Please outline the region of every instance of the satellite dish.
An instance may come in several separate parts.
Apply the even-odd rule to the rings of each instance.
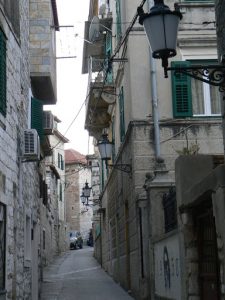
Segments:
[[[89,40],[90,42],[94,42],[99,38],[100,34],[100,22],[98,17],[96,16],[94,16],[91,22],[89,29]]]

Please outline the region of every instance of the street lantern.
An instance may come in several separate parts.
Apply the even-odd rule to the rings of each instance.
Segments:
[[[106,161],[111,159],[112,151],[112,144],[108,139],[107,134],[103,134],[102,137],[102,139],[98,141],[98,147],[100,154],[102,160],[106,160]]]
[[[80,197],[82,204],[85,205],[86,199],[86,197],[85,196],[83,191]]]
[[[177,35],[179,22],[182,18],[180,11],[175,7],[175,11],[171,11],[168,6],[165,5],[163,0],[155,0],[154,3],[155,5],[151,8],[149,13],[144,13],[142,6],[138,8],[139,19],[139,23],[144,26],[145,31],[147,36],[152,50],[152,54],[154,58],[162,59],[162,65],[165,71],[165,77],[168,77],[167,72],[168,62],[168,58],[175,56],[176,54]]]
[[[189,76],[193,78],[207,83],[214,86],[219,86],[219,91],[225,92],[225,66],[217,64],[204,65],[204,64],[192,66],[185,67],[185,66],[176,67],[172,67],[168,68],[168,58],[172,57],[176,55],[176,51],[177,37],[179,21],[182,19],[182,15],[179,10],[178,4],[175,4],[175,10],[171,11],[168,6],[165,5],[163,0],[154,0],[154,6],[151,8],[149,13],[145,13],[142,6],[137,7],[137,12],[139,16],[139,23],[144,26],[145,31],[147,36],[152,50],[152,54],[153,58],[157,58],[162,60],[162,66],[164,69],[164,74],[165,78],[168,78],[168,71],[172,71],[174,76],[178,77],[182,74]]]
[[[89,187],[89,185],[87,181],[86,180],[85,185],[83,189],[83,191],[84,197],[89,198],[90,196],[91,191],[91,187]]]
[[[98,147],[102,161],[105,161],[106,165],[106,168],[111,167],[112,167],[126,173],[131,173],[132,169],[130,164],[108,164],[108,160],[110,160],[112,155],[112,142],[109,141],[108,138],[107,134],[103,134],[102,137],[102,139],[98,141]]]

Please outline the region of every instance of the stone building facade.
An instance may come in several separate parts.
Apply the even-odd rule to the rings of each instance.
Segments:
[[[32,25],[37,24],[42,17],[43,27],[38,29],[44,30],[54,24],[50,36],[55,37],[55,29],[58,25],[56,5],[55,1],[45,1],[44,11],[49,11],[44,16],[40,13],[41,7],[39,2],[26,0],[16,1],[0,0],[0,6],[0,91],[0,135],[1,139],[0,172],[0,249],[0,299],[39,299],[39,294],[42,265],[40,253],[41,244],[40,235],[41,225],[40,210],[43,197],[41,193],[43,185],[42,179],[45,175],[45,163],[40,163],[40,159],[44,162],[46,156],[50,150],[47,135],[42,134],[42,122],[43,104],[56,104],[56,96],[49,98],[52,88],[39,80],[40,78],[38,73],[31,75],[32,65],[36,62],[30,61],[32,50],[38,51],[40,45],[36,45],[33,49]],[[49,54],[52,60],[48,67],[53,66],[51,72],[56,76],[54,52],[52,48]],[[41,74],[49,79],[46,68]],[[41,42],[44,37],[37,33]],[[54,86],[55,78],[49,80]],[[40,94],[45,89],[46,95]],[[39,15],[33,12],[35,8]],[[39,81],[38,86],[33,82]]]
[[[65,149],[66,178],[65,176],[66,184],[65,192],[66,214],[66,221],[68,224],[68,231],[79,231],[85,241],[88,237],[89,230],[92,228],[92,218],[93,214],[92,209],[92,194],[89,200],[90,206],[86,206],[81,203],[81,198],[82,190],[85,186],[85,182],[89,182],[89,187],[91,187],[91,173],[90,169],[87,164],[87,160],[85,156],[73,149]]]
[[[129,1],[129,5],[122,1],[93,1],[90,6],[89,18],[85,28],[85,38],[90,38],[97,46],[84,44],[83,69],[84,73],[89,65],[89,80],[85,127],[97,142],[101,139],[101,135],[107,133],[109,140],[113,142],[113,151],[111,159],[112,168],[106,168],[105,161],[101,165],[101,208],[99,212],[101,220],[101,261],[104,269],[137,299],[202,299],[194,277],[189,278],[191,266],[195,271],[196,265],[184,266],[184,251],[190,251],[179,233],[181,213],[176,204],[176,188],[177,182],[175,176],[175,160],[181,155],[211,154],[217,157],[223,153],[223,143],[220,94],[219,89],[185,77],[176,78],[171,72],[168,79],[163,78],[163,70],[159,62],[152,59],[143,28],[136,22],[127,36],[130,20],[134,19],[139,1]],[[170,64],[174,66],[217,62],[215,15],[214,3],[210,1],[180,1],[179,6],[183,17],[178,35],[177,55]],[[94,37],[91,23],[93,17],[99,15],[99,35]],[[122,171],[116,166],[129,165],[128,173]],[[147,1],[144,7],[146,11],[153,5],[152,1]],[[173,1],[164,1],[173,10]],[[109,68],[101,68],[106,64]],[[109,28],[106,34],[102,32]],[[101,14],[97,15],[100,8]],[[101,24],[105,26],[103,31]],[[105,60],[105,64],[100,63]]]

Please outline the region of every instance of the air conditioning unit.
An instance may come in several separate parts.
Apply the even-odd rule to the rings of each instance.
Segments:
[[[45,132],[45,133],[49,134],[53,134],[54,122],[54,117],[51,111],[43,111],[43,128]]]
[[[40,146],[39,137],[37,131],[34,129],[26,129],[28,130],[24,130],[24,134],[23,153],[23,158],[26,160],[39,160],[40,158]]]

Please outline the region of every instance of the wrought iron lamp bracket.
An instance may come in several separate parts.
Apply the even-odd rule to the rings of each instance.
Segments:
[[[116,165],[111,164],[111,165],[109,164],[108,166],[112,168],[114,168],[119,170],[123,172],[130,173],[132,172],[132,168],[130,164],[114,164]]]
[[[197,66],[187,67],[175,67],[167,68],[168,71],[172,71],[174,72],[174,76],[179,77],[181,73],[191,77],[196,79],[214,86],[218,86],[221,92],[225,92],[225,66],[219,65],[195,65]]]

